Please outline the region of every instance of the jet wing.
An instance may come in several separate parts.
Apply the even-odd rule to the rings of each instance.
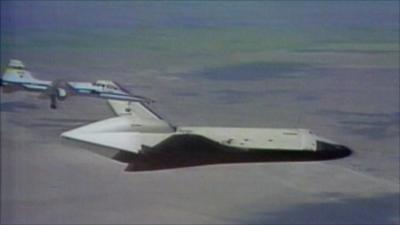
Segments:
[[[36,91],[45,91],[49,89],[49,86],[45,85],[31,84],[21,84],[21,86],[29,90]]]

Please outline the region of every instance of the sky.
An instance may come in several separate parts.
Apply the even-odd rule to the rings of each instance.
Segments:
[[[207,67],[217,67],[238,62],[253,61],[260,56],[248,54],[267,53],[272,56],[263,61],[271,61],[275,55],[283,51],[291,53],[301,51],[396,51],[398,47],[398,1],[375,2],[371,1],[362,2],[306,1],[292,2],[262,1],[233,3],[228,1],[190,2],[150,2],[138,1],[132,2],[80,1],[3,1],[1,19],[2,32],[1,41],[3,54],[24,49],[40,56],[46,54],[48,58],[57,57],[57,52],[65,52],[74,55],[73,63],[80,61],[91,65],[91,59],[96,66],[99,60],[111,65],[117,63],[113,59],[118,58],[121,64],[126,67],[153,69],[155,60],[160,70],[180,70],[187,71]],[[291,61],[301,61],[300,57],[292,56]],[[7,59],[2,58],[2,68]]]

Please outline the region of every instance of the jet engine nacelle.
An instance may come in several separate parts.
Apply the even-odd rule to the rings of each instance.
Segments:
[[[57,100],[64,101],[67,97],[67,91],[65,89],[61,88],[57,88]]]

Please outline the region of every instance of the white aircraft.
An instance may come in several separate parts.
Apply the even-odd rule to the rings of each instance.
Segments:
[[[3,76],[0,80],[0,85],[4,93],[8,93],[16,91],[28,91],[40,93],[40,98],[50,98],[51,102],[51,108],[55,109],[57,106],[57,100],[64,100],[69,96],[73,95],[88,96],[108,99],[112,99],[134,101],[140,101],[151,102],[152,100],[146,98],[131,94],[115,83],[115,82],[107,80],[99,80],[93,83],[87,82],[67,82],[58,80],[54,81],[49,81],[36,79],[25,67],[21,61],[12,59],[9,64]]]
[[[107,100],[117,117],[115,117],[96,122],[60,134],[64,138],[105,147],[109,150],[114,149],[112,155],[105,154],[109,157],[129,164],[126,170],[148,170],[216,163],[249,162],[262,161],[287,161],[331,159],[348,156],[351,152],[348,148],[330,140],[318,136],[306,129],[245,128],[229,127],[175,127],[166,121],[142,102],[133,102],[114,100]],[[137,166],[146,163],[151,164],[142,168]],[[128,156],[128,159],[122,159],[123,155]]]

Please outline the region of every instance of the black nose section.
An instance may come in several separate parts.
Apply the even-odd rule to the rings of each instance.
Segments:
[[[318,157],[320,157],[321,160],[328,159],[342,158],[351,155],[352,151],[347,147],[342,145],[333,144],[320,141],[317,141],[317,151],[316,153]]]

